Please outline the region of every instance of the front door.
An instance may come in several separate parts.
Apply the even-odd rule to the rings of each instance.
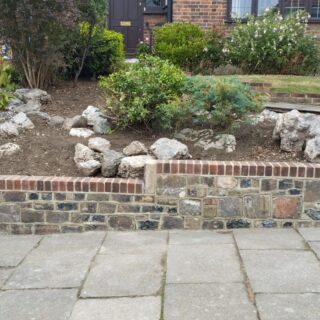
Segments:
[[[123,34],[126,52],[128,56],[133,56],[136,52],[137,45],[143,40],[143,21],[142,0],[110,0],[109,23],[110,29],[114,30]]]

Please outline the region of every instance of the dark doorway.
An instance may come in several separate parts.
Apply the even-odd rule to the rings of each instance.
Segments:
[[[114,30],[123,34],[126,52],[127,56],[134,56],[136,52],[137,45],[143,40],[143,9],[142,0],[110,0],[109,17],[109,25],[110,29]]]

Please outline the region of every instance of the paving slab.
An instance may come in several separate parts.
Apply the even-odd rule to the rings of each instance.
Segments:
[[[147,253],[137,254],[120,254],[98,255],[81,292],[81,297],[119,297],[155,295],[159,293],[161,286],[161,282],[163,275],[163,264],[164,256],[162,252],[158,252],[155,250]]]
[[[72,289],[70,290],[16,290],[0,292],[0,318],[6,320],[65,320],[69,318],[77,298],[77,290]]]
[[[161,312],[161,301],[160,297],[140,297],[138,298],[128,298],[106,299],[85,299],[79,300],[76,304],[70,320],[159,320]]]
[[[92,260],[100,247],[104,233],[97,233],[72,234],[56,235],[44,238],[39,247],[32,251],[20,266],[16,270],[5,285],[4,289],[19,289],[42,288],[72,288],[79,287],[84,279],[87,271],[89,268]]]
[[[315,253],[320,260],[320,242],[309,242],[309,244],[311,248]]]
[[[18,265],[25,257],[38,243],[42,238],[38,236],[4,236],[0,235],[0,267],[14,267]]]
[[[12,269],[0,269],[0,290],[1,288],[4,284],[5,282],[9,277],[13,271]]]
[[[160,231],[149,232],[145,231],[139,232],[108,232],[105,240],[102,247],[101,246],[100,254],[111,254],[115,253],[120,254],[128,254],[147,253],[148,251],[155,250],[164,252],[166,250],[167,242],[167,237],[168,233]]]
[[[320,294],[266,294],[260,294],[256,296],[256,301],[261,320],[319,320],[320,310]]]
[[[243,276],[240,269],[240,263],[235,246],[230,244],[223,244],[219,245],[192,245],[188,246],[170,245],[168,250],[167,271],[167,283],[187,283],[234,282],[239,282],[243,281]]]
[[[302,228],[298,229],[303,238],[307,241],[320,241],[320,228]]]
[[[203,245],[226,244],[233,244],[234,242],[233,237],[231,232],[227,233],[221,233],[213,231],[171,231],[169,234],[169,244],[174,245]]]
[[[235,283],[233,284],[171,284],[166,287],[165,295],[164,314],[164,320],[193,320],[197,319],[206,320],[257,320],[256,310],[253,305],[248,299],[246,289],[242,283]]]
[[[234,235],[239,249],[262,249],[260,250],[269,249],[295,249],[305,249],[305,245],[304,240],[295,230],[277,229],[269,230],[271,229],[254,229],[252,230],[234,230]]]
[[[255,293],[303,293],[320,292],[320,266],[319,262],[312,252],[308,251],[279,250],[275,251],[271,250],[265,250],[261,251],[257,250],[241,250],[241,254],[244,264],[247,273],[252,287]]]

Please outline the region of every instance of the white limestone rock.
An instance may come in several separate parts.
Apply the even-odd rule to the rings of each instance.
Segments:
[[[99,171],[101,167],[101,163],[99,161],[95,160],[92,159],[87,161],[78,163],[77,166],[77,167],[82,175],[87,176],[92,176],[96,175]]]
[[[153,156],[145,155],[140,155],[138,156],[126,157],[122,159],[119,167],[118,174],[120,177],[127,178],[134,178],[143,176],[144,172],[144,168],[147,161],[155,158],[151,157]]]
[[[149,152],[148,151],[144,144],[138,141],[133,141],[133,142],[128,145],[128,146],[123,149],[123,153],[127,156],[145,155]]]
[[[101,172],[104,177],[113,177],[117,175],[118,169],[119,166],[122,158],[123,158],[123,154],[115,151],[113,150],[107,150],[107,151],[103,153],[102,164]]]
[[[305,151],[305,155],[308,160],[314,162],[320,162],[320,136],[318,136],[314,138],[307,141]]]
[[[88,125],[93,127],[93,131],[96,133],[102,134],[106,134],[107,132],[110,128],[108,121],[104,115],[100,110],[99,108],[92,106],[88,106],[86,110],[82,113],[82,117],[84,117],[87,121]]]
[[[188,147],[175,139],[161,138],[155,142],[150,148],[151,153],[158,159],[161,160],[182,159],[186,159],[191,157],[188,150]]]
[[[109,150],[110,150],[111,145],[110,141],[107,140],[99,137],[95,137],[97,138],[90,138],[88,142],[88,147],[93,150],[102,153],[106,152]]]
[[[8,144],[1,145],[0,148],[0,158],[7,157],[7,156],[11,156],[19,152],[21,149],[19,145],[12,143],[6,143]]]
[[[91,130],[83,128],[72,128],[70,131],[70,136],[78,137],[83,138],[87,138],[95,134],[94,133],[92,130]]]
[[[21,112],[18,113],[18,114],[13,117],[11,121],[16,125],[17,125],[19,129],[26,129],[30,130],[35,128],[34,124],[32,122],[27,116],[25,113]]]

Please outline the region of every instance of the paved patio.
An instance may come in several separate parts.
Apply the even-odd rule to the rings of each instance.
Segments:
[[[120,232],[72,234],[45,236],[0,236],[0,320],[209,320],[320,320],[320,229],[279,229],[271,230],[261,229],[256,230],[237,230],[227,233],[204,231],[140,232]]]

